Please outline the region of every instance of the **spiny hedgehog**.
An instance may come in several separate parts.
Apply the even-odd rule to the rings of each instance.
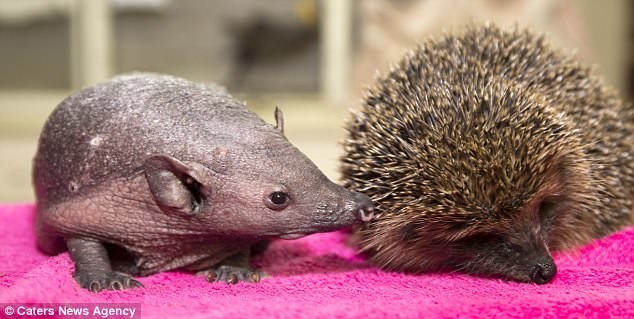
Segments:
[[[463,33],[423,42],[370,88],[361,110],[354,112],[346,127],[348,133],[341,165],[342,179],[347,188],[368,194],[377,206],[376,219],[355,230],[355,241],[374,263],[386,269],[409,272],[447,270],[541,284],[551,281],[557,271],[550,252],[571,248],[614,231],[632,222],[632,194],[634,179],[632,156],[633,112],[589,70],[571,57],[551,48],[545,38],[517,28],[505,30],[492,25],[468,27]]]

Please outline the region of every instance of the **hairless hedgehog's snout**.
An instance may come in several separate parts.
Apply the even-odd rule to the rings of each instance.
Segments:
[[[294,239],[318,232],[326,232],[333,231],[352,226],[357,224],[370,222],[373,218],[375,214],[375,207],[371,199],[366,195],[350,191],[337,184],[331,183],[323,191],[329,193],[329,196],[320,195],[326,199],[310,206],[309,214],[297,214],[292,216],[292,227],[280,230],[283,234],[280,238],[287,239]]]
[[[369,197],[365,195],[358,193],[353,193],[354,200],[353,201],[354,205],[351,210],[353,211],[357,219],[363,222],[367,222],[371,221],[374,216],[374,212],[375,210],[374,205]]]
[[[361,222],[364,223],[371,221],[374,216],[375,211],[375,207],[371,199],[366,195],[356,192],[352,192],[336,184],[337,189],[337,193],[341,194],[341,200],[335,204],[335,207],[323,207],[327,210],[331,210],[340,212],[331,216],[338,216],[339,222],[338,224],[347,226]]]
[[[358,213],[359,219],[363,222],[367,222],[371,221],[374,215],[374,209],[370,207],[371,208],[360,208],[358,209]]]

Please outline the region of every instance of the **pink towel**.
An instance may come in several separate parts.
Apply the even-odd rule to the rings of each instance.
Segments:
[[[70,275],[74,266],[66,253],[51,258],[36,251],[33,227],[34,210],[32,205],[0,205],[0,303],[14,307],[26,303],[139,303],[141,318],[430,318],[634,318],[634,228],[629,228],[580,249],[577,253],[556,256],[558,274],[552,283],[544,285],[522,284],[455,274],[410,275],[385,272],[368,265],[345,242],[345,232],[318,234],[294,241],[276,241],[254,262],[271,275],[257,284],[240,283],[232,286],[222,283],[208,283],[201,277],[177,271],[138,278],[145,288],[122,291],[89,292],[78,287]],[[0,308],[0,316],[15,318],[4,314]]]

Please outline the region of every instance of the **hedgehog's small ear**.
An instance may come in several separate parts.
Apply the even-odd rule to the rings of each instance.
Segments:
[[[275,129],[277,129],[283,136],[284,132],[284,125],[283,114],[280,108],[276,106],[274,114],[275,116],[276,124]]]
[[[200,212],[203,205],[202,189],[202,184],[194,169],[186,164],[175,158],[167,155],[160,154],[149,157],[144,163],[145,175],[151,193],[158,206],[165,212],[170,213],[177,213],[187,215],[194,215]]]

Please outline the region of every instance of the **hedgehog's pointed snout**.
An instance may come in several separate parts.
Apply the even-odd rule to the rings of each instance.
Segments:
[[[548,257],[538,261],[534,264],[530,274],[530,278],[532,282],[539,284],[544,284],[550,282],[554,278],[557,271],[557,268],[552,258]]]

